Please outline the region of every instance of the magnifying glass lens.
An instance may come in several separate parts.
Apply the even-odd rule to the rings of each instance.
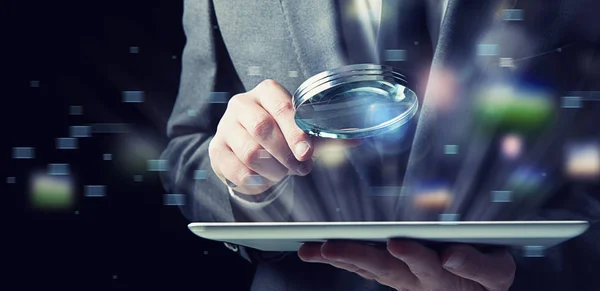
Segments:
[[[404,79],[387,71],[375,71],[371,70],[366,72],[352,72],[344,76],[334,75],[325,81],[321,80],[318,85],[304,85],[304,91],[293,95],[297,98],[303,98],[302,103],[296,98],[295,102],[296,110],[295,117],[297,125],[303,130],[311,135],[328,138],[347,139],[363,138],[384,133],[400,127],[411,119],[415,114],[418,108],[418,100],[416,94],[407,87]]]

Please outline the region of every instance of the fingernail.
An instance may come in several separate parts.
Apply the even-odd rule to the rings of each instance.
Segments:
[[[295,147],[295,151],[297,158],[306,154],[310,148],[310,146],[307,142],[303,141],[301,142],[299,142]]]
[[[455,252],[446,262],[444,265],[445,268],[451,268],[449,269],[457,268],[463,265],[465,261],[466,257],[466,255],[462,252]]]
[[[309,172],[309,170],[305,163],[301,163],[297,169],[297,172],[301,175],[307,175]]]

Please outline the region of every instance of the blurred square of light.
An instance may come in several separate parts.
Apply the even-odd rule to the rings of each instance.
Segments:
[[[298,77],[298,71],[290,71],[289,70],[288,75],[290,78],[294,78]]]
[[[249,66],[248,69],[248,75],[251,76],[260,76],[261,74],[261,67],[259,66]]]
[[[245,179],[245,185],[248,186],[264,186],[263,177],[259,175],[248,175]]]
[[[147,170],[150,171],[167,171],[168,169],[168,165],[167,160],[148,160],[147,163]]]
[[[191,109],[187,111],[188,115],[188,116],[193,117],[199,116],[198,115],[198,110]]]
[[[509,159],[513,159],[521,155],[523,148],[523,140],[520,135],[512,134],[506,134],[501,140],[501,152],[503,156]]]
[[[545,248],[542,246],[524,246],[523,249],[523,255],[526,257],[543,257],[544,255]]]
[[[70,106],[69,109],[69,114],[72,115],[82,115],[83,113],[83,107],[81,106]]]
[[[30,83],[30,87],[34,87],[35,88],[39,87],[40,83],[39,81],[35,80],[31,80]]]
[[[494,202],[502,203],[511,202],[512,200],[512,191],[501,190],[497,190],[495,191],[491,191],[491,201]]]
[[[108,160],[112,160],[112,154],[106,153],[104,154],[103,155],[103,160],[108,161]]]
[[[428,209],[443,210],[450,206],[452,202],[453,198],[450,191],[449,187],[434,187],[436,188],[423,189],[417,192],[413,197],[413,202],[414,206],[423,209]]]
[[[390,49],[392,50],[386,50],[385,53],[385,60],[388,61],[405,61],[406,59],[406,50],[394,49]]]
[[[16,177],[7,177],[6,179],[6,183],[11,184],[17,183],[16,182]]]
[[[523,14],[524,14],[522,9],[504,9],[502,15],[504,20],[507,21],[519,21],[523,20]]]
[[[30,203],[35,208],[46,210],[59,210],[70,209],[74,204],[74,191],[72,178],[68,176],[52,176],[42,173],[33,174],[30,181]]]
[[[444,148],[444,153],[448,155],[454,155],[458,154],[458,145],[445,145]]]
[[[172,59],[174,60],[178,58],[177,57],[176,55],[172,55]]]
[[[93,133],[125,133],[129,132],[129,127],[127,124],[119,123],[97,123],[90,126]]]
[[[399,186],[370,186],[368,189],[368,195],[371,196],[398,196],[402,195],[402,193],[403,187]]]
[[[570,178],[577,179],[583,179],[583,180],[599,178],[600,176],[600,144],[593,142],[589,142],[587,143],[579,143],[571,144],[567,147],[565,171]]]
[[[91,127],[89,126],[70,126],[70,131],[69,129],[70,135],[70,137],[90,137],[91,135]]]
[[[16,159],[33,159],[35,156],[35,149],[32,147],[14,147],[13,150],[13,158]]]
[[[129,103],[140,103],[144,102],[145,96],[145,92],[143,91],[123,91],[122,94],[122,102]]]
[[[581,104],[582,98],[579,96],[563,96],[562,99],[562,107],[565,108],[581,108]]]
[[[203,180],[207,179],[207,171],[205,170],[195,170],[194,173],[194,179],[197,180]]]
[[[505,67],[512,68],[514,67],[514,59],[512,58],[500,58],[499,62],[499,66],[501,67]]]
[[[181,205],[185,205],[185,195],[183,194],[165,194],[163,200],[164,205],[170,206]]]
[[[477,47],[477,55],[482,56],[495,56],[499,54],[498,50],[498,46],[495,44],[479,44]]]
[[[74,138],[57,138],[56,141],[56,148],[59,149],[77,149],[78,147],[78,139]]]
[[[102,197],[106,196],[106,189],[105,185],[85,185],[84,188],[84,195],[87,197]]]
[[[142,182],[143,180],[143,176],[141,175],[134,175],[134,181],[137,182]]]
[[[228,92],[210,92],[210,102],[213,103],[228,103],[230,95]]]
[[[439,220],[443,222],[455,222],[459,220],[460,216],[459,214],[453,214],[445,213],[439,215]]]
[[[139,47],[135,46],[131,46],[130,48],[129,46],[129,51],[130,53],[135,54],[139,53]]]
[[[48,167],[48,174],[54,176],[63,176],[70,175],[70,169],[69,164],[49,164]]]
[[[570,91],[572,92],[567,92],[567,94],[565,95],[572,96],[577,96],[581,98],[581,100],[586,101],[600,101],[600,91]]]

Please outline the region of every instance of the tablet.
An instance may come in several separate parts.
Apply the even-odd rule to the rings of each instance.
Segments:
[[[193,233],[203,238],[244,246],[264,251],[297,251],[301,244],[305,242],[323,242],[327,240],[354,240],[372,243],[381,243],[390,238],[407,238],[433,242],[463,243],[517,247],[536,247],[547,248],[561,243],[585,232],[590,225],[584,221],[455,221],[453,222],[324,222],[240,223],[236,222],[224,223],[192,223],[187,226]]]

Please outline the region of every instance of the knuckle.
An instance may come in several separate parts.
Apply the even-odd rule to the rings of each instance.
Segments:
[[[227,104],[227,109],[230,110],[233,108],[240,106],[243,100],[247,94],[245,93],[235,94],[232,98],[231,97]]]
[[[259,115],[254,121],[249,130],[251,135],[255,137],[257,137],[263,139],[267,137],[271,134],[274,129],[275,125],[274,122],[270,116],[266,115]]]
[[[255,164],[256,160],[260,158],[262,146],[261,148],[260,145],[256,144],[253,143],[246,146],[243,155],[242,159],[245,164],[250,165]]]
[[[238,183],[238,185],[244,183],[245,183],[246,177],[247,177],[253,174],[252,173],[251,170],[245,167],[243,167],[239,169],[238,170],[235,177],[235,178]]]
[[[283,116],[293,111],[293,107],[291,101],[287,101],[285,102],[281,102],[275,107],[274,114],[276,117]]]
[[[264,79],[258,86],[257,84],[257,88],[260,87],[270,87],[279,86],[279,83],[272,79]]]

